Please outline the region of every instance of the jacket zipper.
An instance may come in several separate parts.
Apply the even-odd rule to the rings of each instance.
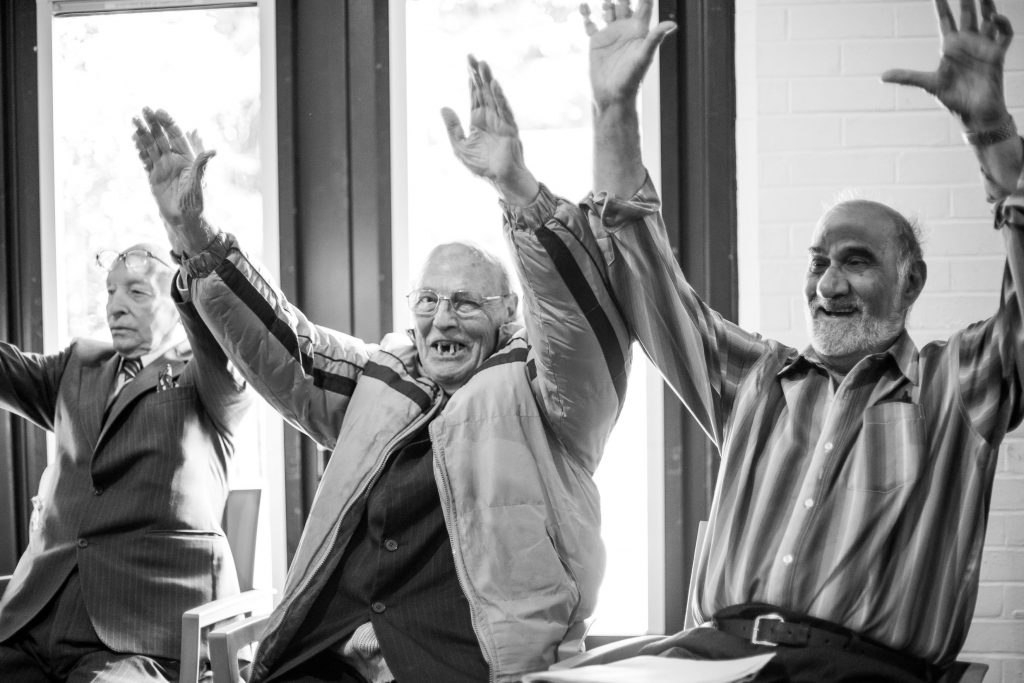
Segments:
[[[326,552],[322,553],[312,571],[307,574],[306,578],[293,594],[297,596],[304,592],[325,564],[328,557],[334,548],[340,531],[341,523],[347,513],[351,508],[353,501],[360,499],[365,492],[377,481],[396,445],[432,417],[442,402],[437,400],[427,412],[422,414],[410,423],[387,443],[383,451],[384,455],[366,483],[341,511],[337,522],[334,526]],[[290,604],[273,624],[269,624],[265,632],[275,630],[284,620],[291,606]],[[252,668],[258,663],[259,655],[258,649],[253,658]]]
[[[431,445],[435,455],[435,459],[440,480],[438,487],[451,545],[458,583],[466,598],[472,613],[472,623],[474,632],[489,666],[489,683],[496,683],[497,678],[493,655],[491,653],[488,641],[483,638],[478,624],[481,620],[476,603],[472,600],[465,574],[463,557],[457,535],[454,535],[452,527],[452,509],[449,482],[443,456],[443,448],[431,434]]]

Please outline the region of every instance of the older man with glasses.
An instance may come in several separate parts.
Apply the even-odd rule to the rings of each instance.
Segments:
[[[518,298],[500,261],[469,243],[444,244],[431,252],[409,300],[414,328],[371,344],[313,324],[267,280],[233,236],[217,232],[202,219],[201,175],[209,154],[195,147],[165,113],[146,110],[136,125],[136,142],[197,311],[244,375],[287,420],[332,452],[289,572],[283,598],[261,640],[249,681],[514,681],[555,661],[560,644],[577,642],[593,609],[605,559],[599,533],[599,500],[592,476],[623,401],[630,359],[628,333],[604,283],[604,261],[596,243],[571,204],[552,195],[525,169],[516,126],[503,95],[486,66],[471,59],[472,119],[468,138],[453,111],[444,114],[456,156],[473,172],[493,182],[503,201],[506,235],[523,288],[525,328],[515,321]],[[527,217],[557,216],[538,228],[526,229]]]
[[[0,680],[7,682],[70,680],[111,681],[177,681],[183,611],[239,590],[233,561],[220,525],[227,492],[227,465],[233,453],[233,438],[252,396],[192,307],[171,293],[175,273],[153,244],[137,244],[124,251],[100,251],[96,263],[108,271],[106,315],[112,343],[77,338],[63,352],[47,355],[27,353],[0,341],[0,406],[55,434],[56,455],[43,474],[33,503],[29,543],[0,602]]]

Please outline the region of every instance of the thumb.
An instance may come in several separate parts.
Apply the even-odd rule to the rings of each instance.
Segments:
[[[453,148],[466,138],[462,125],[458,116],[451,108],[445,107],[441,109],[441,114],[447,130],[448,136]]]
[[[881,76],[881,80],[886,83],[917,87],[922,89],[931,94],[935,94],[937,87],[937,77],[935,73],[902,69],[891,69],[884,72]]]
[[[182,194],[179,201],[179,206],[184,219],[198,219],[202,214],[204,208],[202,184],[208,161],[217,153],[213,150],[201,152],[192,163],[192,171],[188,186]]]

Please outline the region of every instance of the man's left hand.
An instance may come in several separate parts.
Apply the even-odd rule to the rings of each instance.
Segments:
[[[896,69],[886,71],[881,78],[885,82],[918,87],[933,95],[945,107],[960,119],[967,131],[982,131],[996,127],[1009,118],[1003,92],[1003,68],[1005,55],[1013,36],[1012,26],[1006,17],[997,13],[993,0],[980,0],[981,20],[979,24],[974,0],[961,0],[959,29],[947,0],[935,0],[942,42],[940,61],[937,70],[930,72]]]

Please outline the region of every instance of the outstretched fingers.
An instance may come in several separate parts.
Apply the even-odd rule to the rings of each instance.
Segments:
[[[445,107],[441,109],[441,113],[447,132],[449,140],[454,150],[458,151],[460,145],[466,138],[464,130],[458,115],[450,108]]]
[[[882,81],[888,83],[918,87],[933,95],[937,92],[938,86],[938,74],[934,72],[928,72],[905,69],[891,69],[884,72],[881,77]]]
[[[170,151],[188,156],[191,152],[188,142],[179,126],[175,123],[171,116],[163,109],[155,111],[155,115],[166,135]]]
[[[960,29],[965,31],[978,32],[978,20],[975,5],[975,0],[960,0]]]
[[[132,136],[140,159],[142,162],[147,173],[152,170],[155,161],[154,154],[158,152],[148,128],[139,117],[133,117],[132,121],[135,127],[135,131]]]
[[[588,37],[592,36],[600,30],[598,28],[591,18],[591,11],[588,3],[583,2],[579,6],[579,10],[584,22],[584,29]]]
[[[956,31],[956,22],[947,0],[935,0],[936,15],[939,23],[940,34],[944,36],[948,34]]]

